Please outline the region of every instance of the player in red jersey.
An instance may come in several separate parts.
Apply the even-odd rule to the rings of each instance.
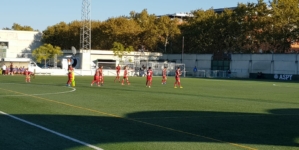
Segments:
[[[122,85],[124,85],[124,80],[126,80],[127,84],[130,85],[130,83],[128,77],[128,69],[126,65],[124,68],[124,73],[122,81]]]
[[[70,86],[72,81],[73,76],[72,72],[68,72],[68,77],[67,86]]]
[[[146,87],[149,87],[150,88],[152,84],[152,80],[153,72],[151,69],[151,67],[149,67],[147,71],[147,76],[146,83]]]
[[[174,88],[177,88],[176,84],[177,85],[181,88],[184,88],[181,86],[180,77],[181,74],[180,67],[177,67],[175,74],[175,80],[176,80],[174,84]]]
[[[30,79],[31,73],[28,69],[27,67],[26,70],[24,72],[25,77],[25,81],[26,83],[31,82]]]
[[[98,86],[100,86],[100,82],[99,69],[96,69],[94,76],[94,79],[91,84],[92,87],[95,82],[96,82]]]
[[[67,86],[70,86],[73,79],[73,69],[71,65],[69,65],[68,68],[68,74],[67,72],[68,77]]]
[[[120,75],[119,77],[121,68],[119,64],[118,65],[116,68],[116,77],[114,81],[115,82],[118,78],[119,83],[120,81]]]
[[[162,83],[160,84],[166,84],[167,78],[167,67],[163,67],[165,68],[162,70]]]
[[[100,66],[99,69],[99,81],[101,86],[103,86],[104,82],[103,73],[103,66]]]

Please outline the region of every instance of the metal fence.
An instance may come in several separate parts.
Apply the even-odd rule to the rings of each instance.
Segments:
[[[128,68],[134,68],[135,72],[139,72],[135,74],[139,76],[144,76],[146,73],[146,69],[147,71],[148,67],[151,67],[153,71],[153,75],[156,76],[162,76],[162,71],[164,68],[165,66],[167,69],[167,75],[169,76],[173,76],[175,75],[175,71],[177,67],[180,67],[181,73],[182,71],[182,75],[184,78],[186,73],[185,68],[185,64],[169,62],[161,62],[145,61],[141,61],[137,66],[136,63],[132,64],[124,64],[131,67]]]
[[[233,72],[229,73],[228,71],[218,70],[198,70],[198,71],[194,73],[195,78],[196,77],[209,78],[236,78],[237,76],[237,72]]]

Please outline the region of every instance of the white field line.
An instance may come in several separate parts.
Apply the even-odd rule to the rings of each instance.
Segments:
[[[20,96],[37,96],[48,95],[52,95],[61,94],[70,93],[76,91],[76,89],[72,87],[66,87],[69,88],[73,89],[70,91],[56,92],[51,93],[47,93],[33,94],[19,95],[0,95],[0,97],[13,96],[15,97]],[[13,84],[17,84],[15,83],[10,83]],[[8,83],[3,83],[6,84]],[[3,84],[2,82],[1,84]]]
[[[46,131],[59,136],[72,141],[83,145],[91,148],[97,150],[104,150],[100,148],[95,146],[79,140],[68,136],[58,132],[52,130],[39,125],[33,123],[17,117],[6,113],[1,111],[0,112],[0,113],[14,119],[30,125]]]
[[[286,86],[280,84],[284,84],[288,82],[282,82],[277,84],[277,82],[265,82],[253,81],[255,82],[250,81],[234,80],[224,80],[210,79],[212,80],[208,79],[203,79],[203,81],[208,82],[236,82],[240,83],[253,84],[253,83],[258,85],[261,84],[265,84],[263,85],[269,84],[271,86],[281,87],[292,88],[298,88],[297,84],[294,86]]]

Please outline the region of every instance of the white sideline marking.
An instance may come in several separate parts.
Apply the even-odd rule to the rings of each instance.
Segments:
[[[22,119],[6,113],[1,111],[0,112],[0,113],[14,119],[30,125],[38,128],[49,132],[57,135],[64,138],[72,141],[83,145],[91,148],[97,150],[104,150],[100,148],[95,146],[82,141],[76,139],[60,133],[44,127],[33,123]]]

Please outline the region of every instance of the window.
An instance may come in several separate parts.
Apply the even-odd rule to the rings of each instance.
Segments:
[[[228,60],[212,60],[211,66],[211,70],[230,70],[230,61]]]
[[[98,67],[103,66],[103,69],[115,69],[116,63],[116,61],[114,60],[102,60],[98,59],[97,62],[98,60],[97,65]]]

